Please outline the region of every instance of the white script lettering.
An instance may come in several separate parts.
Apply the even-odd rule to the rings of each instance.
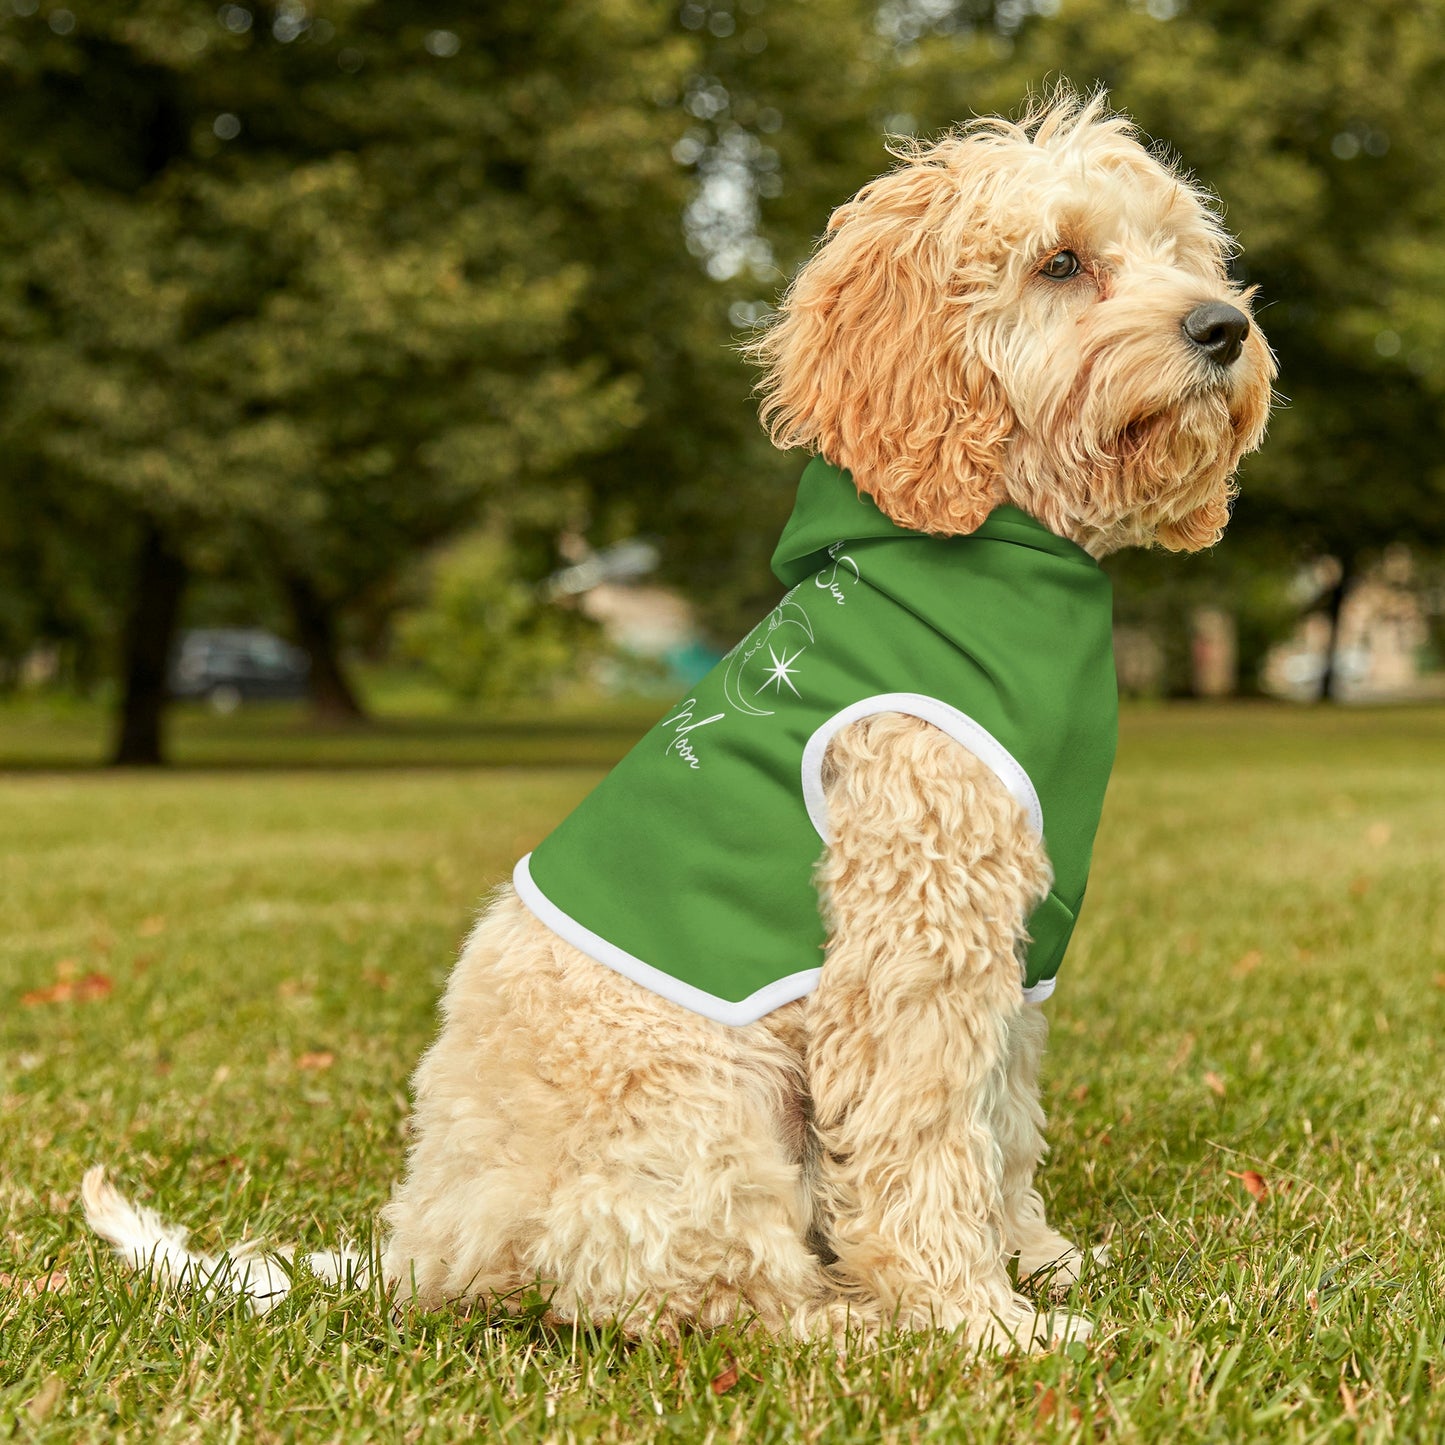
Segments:
[[[726,714],[720,713],[695,721],[693,710],[697,704],[696,698],[689,698],[681,706],[678,712],[664,721],[664,726],[674,725],[674,736],[667,745],[664,753],[675,753],[686,762],[691,769],[697,770],[702,765],[693,748],[689,735],[701,728],[721,720]]]
[[[835,565],[826,573],[820,572],[815,579],[815,584],[819,589],[828,590],[837,605],[847,605],[843,586],[840,580],[840,568],[847,569],[842,572],[842,578],[847,579],[851,571],[850,589],[860,579],[861,575],[854,559],[846,555],[839,556],[834,548],[829,550]]]

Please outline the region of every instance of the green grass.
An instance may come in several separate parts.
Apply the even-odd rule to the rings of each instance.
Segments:
[[[300,703],[249,704],[230,716],[219,716],[202,704],[177,704],[170,709],[166,725],[167,757],[176,767],[232,769],[525,766],[608,766],[659,714],[659,707],[670,698],[602,702],[585,692],[557,703],[519,704],[499,716],[442,710],[438,693],[386,679],[368,689],[372,721],[364,727],[326,727],[313,723]],[[110,750],[112,722],[98,704],[40,696],[0,706],[0,772],[96,768],[104,762]]]
[[[367,1229],[403,1159],[407,1072],[431,1034],[435,997],[480,897],[590,784],[644,716],[501,729],[432,722],[328,741],[281,714],[256,733],[198,718],[178,751],[190,761],[271,763],[266,770],[189,770],[159,777],[42,771],[0,777],[0,1437],[45,1440],[795,1440],[1438,1441],[1445,1438],[1445,1088],[1445,710],[1374,712],[1219,708],[1128,713],[1086,914],[1055,1000],[1046,1089],[1054,1151],[1044,1185],[1061,1228],[1114,1249],[1078,1293],[1100,1328],[1089,1347],[1033,1359],[977,1362],[950,1337],[903,1337],[862,1358],[729,1336],[689,1340],[680,1351],[455,1312],[395,1319],[371,1292],[332,1292],[307,1279],[271,1317],[152,1291],[91,1245],[76,1216],[76,1185],[88,1162],[109,1161],[135,1196],[188,1224],[207,1248],[250,1231],[318,1247]],[[0,755],[36,760],[14,721],[0,718]],[[97,997],[22,1003],[66,980]],[[1235,1176],[1251,1169],[1271,1186],[1257,1202]],[[731,1354],[739,1382],[714,1392]],[[288,771],[300,759],[354,766]]]

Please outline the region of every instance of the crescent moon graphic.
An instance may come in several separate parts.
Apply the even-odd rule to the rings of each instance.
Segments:
[[[795,601],[791,593],[779,603],[772,616],[769,632],[786,621],[802,627],[811,645],[815,640],[810,618],[801,604]]]
[[[742,665],[751,657],[752,653],[740,647],[731,658],[723,679],[723,689],[725,698],[729,705],[743,713],[759,717],[772,715],[772,711],[756,707],[742,695],[738,677]]]

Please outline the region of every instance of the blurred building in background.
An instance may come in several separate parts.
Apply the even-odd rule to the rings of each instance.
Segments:
[[[599,626],[609,646],[598,664],[597,677],[613,690],[659,689],[669,691],[692,684],[710,670],[722,655],[700,627],[695,606],[680,591],[650,581],[661,557],[655,544],[635,538],[592,553],[581,539],[573,537],[566,549],[578,560],[549,577],[544,591],[552,599],[574,598],[585,615]]]
[[[1329,614],[1321,609],[1306,612],[1290,637],[1270,652],[1262,669],[1261,684],[1267,693],[1294,700],[1314,700],[1319,696],[1332,646],[1338,699],[1353,702],[1386,702],[1445,698],[1445,671],[1432,649],[1431,611],[1436,597],[1417,577],[1408,548],[1389,548],[1380,566],[1353,586],[1341,604],[1336,636]],[[1301,592],[1317,596],[1334,585],[1335,569],[1325,563],[1301,580]]]

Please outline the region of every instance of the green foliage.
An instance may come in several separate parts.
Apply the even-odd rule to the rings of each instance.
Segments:
[[[38,637],[68,637],[104,654],[129,585],[126,544],[141,517],[158,520],[195,570],[304,576],[322,604],[385,614],[398,576],[420,550],[471,523],[480,508],[509,509],[542,536],[573,519],[586,492],[576,464],[640,424],[639,381],[588,338],[581,303],[600,283],[587,249],[590,210],[620,209],[619,230],[662,221],[683,268],[697,270],[677,239],[686,178],[668,155],[678,124],[649,100],[656,85],[680,87],[690,51],[658,4],[590,3],[474,7],[418,18],[412,5],[384,1],[264,10],[158,0],[99,2],[66,29],[42,14],[0,13],[0,218],[9,244],[0,256],[0,443],[11,472],[0,484],[0,656],[18,656]],[[79,567],[52,559],[79,551]]]
[[[107,664],[99,646],[113,624],[114,599],[125,589],[124,560],[131,529],[124,509],[110,498],[82,488],[41,486],[36,470],[14,456],[8,465],[0,464],[0,692],[16,684],[20,661],[37,641],[45,641],[61,653],[64,682],[83,689],[94,683]]]
[[[452,544],[430,563],[425,602],[400,614],[397,634],[404,654],[416,661],[459,701],[495,703],[546,695],[575,673],[588,654],[592,630],[575,610],[566,612],[541,598],[537,587],[517,574],[515,551],[504,535],[495,530],[471,533]]]
[[[1445,1433],[1444,1175],[1439,1158],[1439,1041],[1445,1026],[1439,861],[1445,846],[1445,801],[1437,784],[1442,711],[1201,709],[1125,710],[1120,758],[1078,936],[1055,999],[1044,1086],[1052,1151],[1042,1176],[1053,1219],[1076,1239],[1111,1239],[1112,1261],[1089,1276],[1075,1304],[1100,1322],[1094,1341],[1067,1354],[978,1362],[951,1336],[912,1336],[862,1358],[730,1331],[670,1347],[455,1310],[394,1315],[370,1290],[331,1290],[310,1279],[264,1321],[229,1306],[153,1292],[86,1240],[74,1201],[83,1168],[105,1159],[139,1200],[190,1226],[203,1250],[250,1235],[323,1249],[347,1235],[365,1245],[405,1156],[406,1076],[435,1031],[437,995],[482,893],[580,797],[644,724],[545,758],[546,724],[491,733],[502,769],[432,768],[414,737],[394,768],[218,769],[151,779],[54,774],[0,782],[0,1160],[0,1434],[28,1441],[668,1441],[1019,1441],[1204,1442],[1439,1441]],[[55,989],[59,973],[110,978],[111,993],[19,1005],[22,994]],[[432,761],[455,758],[453,728],[433,739]],[[1236,1176],[1250,1169],[1270,1185],[1256,1202]],[[341,736],[329,756],[357,761],[358,739]],[[740,1369],[732,1389],[713,1391],[732,1356]],[[279,738],[268,760],[296,759]]]
[[[481,504],[516,504],[535,526],[554,528],[576,510],[576,464],[640,423],[638,378],[595,345],[584,322],[584,300],[597,286],[587,216],[609,208],[619,229],[676,233],[686,180],[667,154],[679,124],[649,99],[659,84],[681,85],[691,50],[656,3],[483,6],[445,21],[388,0],[261,11],[171,0],[99,1],[59,31],[41,14],[0,17],[0,81],[10,91],[0,125],[0,220],[9,241],[0,262],[0,443],[41,492],[95,496],[94,508],[159,518],[195,564],[222,569],[243,553],[304,576],[333,605],[382,593],[417,550],[471,522]]]
[[[175,0],[96,0],[68,30],[40,14],[0,13],[0,80],[11,90],[0,123],[0,219],[11,242],[0,259],[0,442],[45,492],[92,496],[94,509],[159,518],[195,568],[300,571],[329,603],[384,614],[409,558],[487,512],[506,511],[532,551],[568,523],[601,542],[642,529],[671,536],[670,575],[713,599],[712,617],[724,634],[771,589],[765,558],[789,503],[796,464],[772,454],[757,428],[729,305],[757,308],[810,243],[829,207],[881,153],[865,114],[873,91],[865,12],[849,0],[729,11],[653,0],[549,0],[426,13],[398,0],[252,8]],[[718,233],[740,225],[747,265],[718,268]]]

